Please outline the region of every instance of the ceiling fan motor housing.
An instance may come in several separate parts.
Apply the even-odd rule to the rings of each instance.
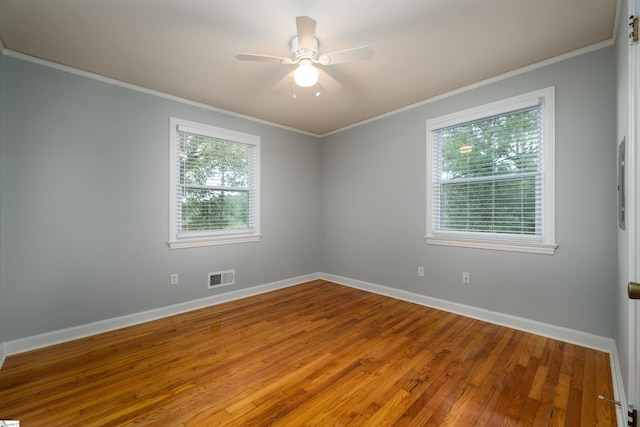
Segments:
[[[314,44],[312,52],[306,48],[299,48],[299,40],[297,36],[292,39],[291,44],[291,49],[292,55],[295,59],[295,62],[299,62],[302,59],[315,59],[318,53],[319,47],[319,43],[317,39],[318,38],[314,38]]]

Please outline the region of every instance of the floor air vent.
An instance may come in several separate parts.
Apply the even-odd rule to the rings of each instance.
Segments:
[[[216,272],[208,274],[208,281],[207,285],[209,289],[226,286],[233,285],[235,282],[235,270],[228,270],[226,271]]]

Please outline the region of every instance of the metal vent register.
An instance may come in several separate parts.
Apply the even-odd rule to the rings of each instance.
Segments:
[[[218,272],[209,273],[207,285],[209,289],[226,286],[233,285],[235,282],[235,270],[231,269],[233,270],[229,270]]]

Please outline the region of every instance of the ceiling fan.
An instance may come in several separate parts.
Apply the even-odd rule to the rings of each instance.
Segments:
[[[294,83],[294,99],[295,97],[295,86],[308,87],[315,85],[321,86],[330,91],[340,90],[341,85],[323,69],[316,67],[355,61],[368,60],[372,58],[374,51],[370,46],[364,46],[318,55],[319,42],[315,36],[316,21],[306,16],[299,16],[296,18],[297,34],[291,42],[291,58],[256,54],[240,53],[235,57],[239,60],[280,63],[286,65],[298,65],[295,69],[286,75],[272,90],[271,94],[276,95],[280,93],[290,84]],[[315,91],[317,97],[320,91]]]

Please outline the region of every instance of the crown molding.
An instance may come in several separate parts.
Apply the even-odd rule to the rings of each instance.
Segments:
[[[64,72],[132,90],[192,106],[227,115],[274,127],[314,137],[320,137],[317,134],[268,121],[205,104],[136,85],[87,71],[35,57],[9,49],[5,49],[4,53],[6,56]]]

